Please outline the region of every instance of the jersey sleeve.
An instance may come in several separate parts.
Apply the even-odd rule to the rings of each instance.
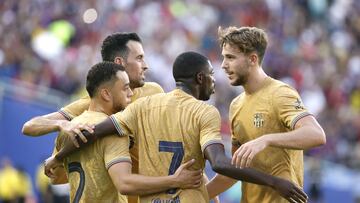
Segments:
[[[129,152],[129,137],[127,136],[119,137],[115,135],[110,135],[112,136],[108,136],[101,139],[101,146],[104,159],[104,163],[107,170],[108,169],[113,165],[122,162],[127,162],[131,163],[131,160]]]
[[[52,155],[54,155],[58,152],[60,151],[63,146],[65,141],[67,141],[64,139],[67,139],[66,136],[65,136],[60,132],[56,138],[55,140],[54,147]],[[70,139],[69,137],[68,139]]]
[[[118,133],[118,135],[123,136],[132,136],[136,134],[137,119],[136,118],[136,107],[138,102],[134,102],[129,105],[124,111],[111,115],[110,118],[114,125]]]
[[[297,121],[306,116],[311,115],[308,111],[303,104],[301,99],[297,91],[292,88],[288,86],[281,86],[281,87],[277,89],[273,95],[273,105],[276,110],[277,113],[279,118],[285,127],[291,130],[293,130]]]
[[[66,106],[61,108],[58,112],[62,114],[66,119],[71,120],[75,117],[79,116],[81,114],[86,110],[89,108],[90,102],[90,97],[88,96],[86,96],[71,103]]]
[[[60,149],[59,144],[60,146],[59,141],[59,136],[57,136],[55,140],[55,143],[53,144],[55,144],[53,149],[52,156],[56,155],[56,154]]]
[[[218,143],[219,144],[223,144],[222,141],[220,133],[220,129],[221,121],[220,115],[216,108],[212,106],[207,106],[204,112],[205,112],[202,116],[200,120],[200,128],[201,126],[200,133],[200,143],[202,151],[204,151],[206,147],[212,144]]]
[[[153,88],[153,94],[162,93],[164,93],[164,91],[162,87],[158,84],[154,82],[149,83]]]

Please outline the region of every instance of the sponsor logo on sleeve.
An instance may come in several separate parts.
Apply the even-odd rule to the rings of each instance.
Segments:
[[[295,108],[295,109],[299,110],[300,109],[304,109],[304,107],[300,99],[298,97],[294,104]]]

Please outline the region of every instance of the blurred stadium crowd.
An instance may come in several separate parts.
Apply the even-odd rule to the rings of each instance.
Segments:
[[[215,69],[216,85],[216,93],[211,102],[217,106],[223,117],[223,133],[228,135],[228,107],[232,99],[243,90],[229,86],[227,78],[221,69],[221,56],[217,38],[217,30],[219,26],[256,26],[264,29],[269,33],[270,43],[262,66],[270,76],[291,84],[300,92],[305,104],[318,119],[328,135],[326,146],[306,152],[309,155],[341,164],[360,171],[360,0],[299,0],[295,1],[275,0],[242,0],[234,1],[212,0],[160,0],[156,1],[134,0],[75,1],[67,0],[18,0],[2,0],[0,4],[0,77],[14,79],[43,86],[60,91],[74,98],[80,97],[83,93],[83,86],[88,68],[101,60],[100,47],[102,40],[109,34],[119,31],[136,31],[142,38],[149,68],[147,80],[159,82],[167,92],[174,87],[171,68],[174,58],[184,50],[198,50],[210,58]],[[98,13],[93,12],[86,16],[84,12],[93,7]],[[89,18],[97,19],[92,23],[88,22]]]

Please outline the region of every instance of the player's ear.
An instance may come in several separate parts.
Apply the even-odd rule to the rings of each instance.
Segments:
[[[258,57],[256,53],[251,53],[249,56],[249,60],[252,65],[254,65],[258,63]]]
[[[115,57],[114,62],[114,63],[119,64],[123,66],[125,65],[125,59],[123,57],[117,56],[119,57]]]
[[[100,89],[100,92],[99,92],[102,99],[106,101],[111,101],[111,96],[112,98],[110,91],[108,90],[109,89],[104,88]]]
[[[204,72],[200,71],[202,72],[198,72],[196,75],[196,79],[195,77],[196,80],[197,85],[198,84],[202,84],[203,82],[204,76]]]

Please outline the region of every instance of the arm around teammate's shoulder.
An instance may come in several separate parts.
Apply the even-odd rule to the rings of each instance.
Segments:
[[[207,190],[209,195],[209,198],[212,199],[216,197],[228,189],[232,186],[237,182],[237,180],[218,174],[216,174],[206,185]]]
[[[59,161],[61,161],[66,157],[76,151],[90,144],[94,143],[97,139],[105,136],[112,135],[117,133],[117,130],[113,122],[109,117],[102,122],[96,125],[94,126],[96,127],[91,126],[90,129],[81,129],[79,133],[83,135],[86,140],[86,142],[82,139],[74,137],[70,137],[71,139],[70,141],[69,139],[65,141],[63,146],[55,156],[55,158]],[[78,145],[76,145],[75,141],[77,141]],[[47,167],[47,165],[44,166]]]
[[[22,132],[24,135],[35,136],[39,136],[58,131],[62,131],[62,133],[69,136],[76,147],[79,147],[79,144],[75,137],[78,136],[83,142],[87,142],[86,137],[82,134],[81,130],[86,130],[92,133],[93,131],[93,126],[80,124],[76,124],[71,122],[62,114],[58,112],[54,112],[49,114],[32,118],[23,125]]]
[[[176,188],[188,189],[189,188],[196,188],[200,186],[202,177],[201,170],[189,170],[189,167],[195,163],[195,160],[190,160],[179,167],[173,175],[165,176],[161,176],[155,177],[136,174],[132,174],[131,169],[131,162],[122,162],[112,165],[108,170],[108,171],[113,182],[119,192],[124,195],[144,195],[156,193],[165,191],[169,189]]]
[[[63,122],[68,122],[66,118],[61,114],[58,112],[54,112],[46,115],[38,116],[34,117],[28,121],[23,125],[22,132],[24,135],[33,136],[40,136],[49,133],[57,131],[59,131],[61,126]]]

